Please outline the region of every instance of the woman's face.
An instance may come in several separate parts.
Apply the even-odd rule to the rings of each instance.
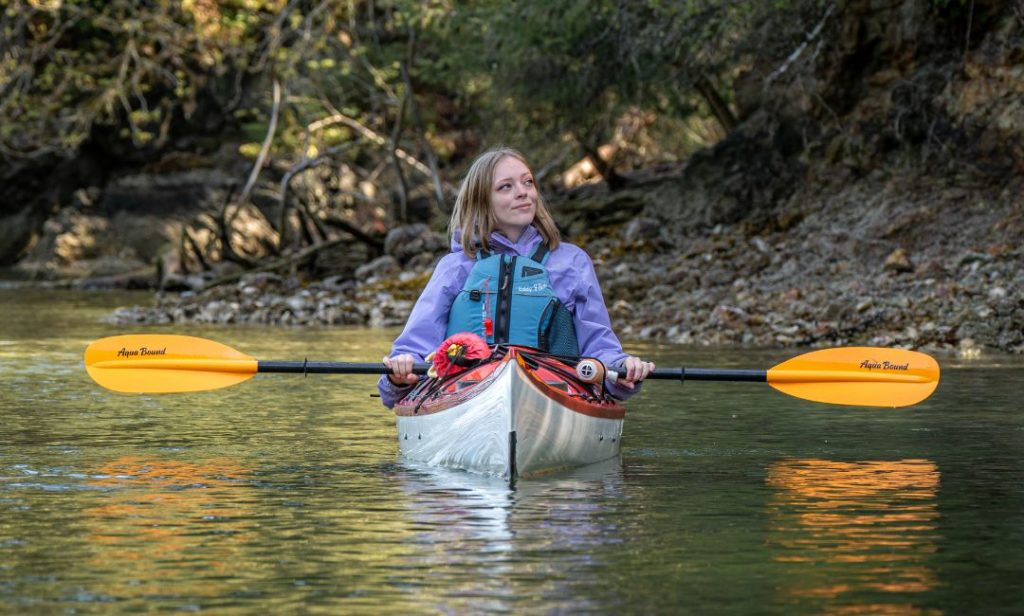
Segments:
[[[499,161],[494,170],[493,180],[491,188],[491,209],[496,220],[497,228],[513,241],[517,240],[524,229],[533,222],[536,212],[538,196],[531,170],[520,160],[511,156],[506,156]]]

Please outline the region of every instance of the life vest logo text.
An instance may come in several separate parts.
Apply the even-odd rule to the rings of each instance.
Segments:
[[[547,283],[539,282],[529,286],[521,286],[516,289],[520,293],[537,293],[546,290],[548,287]]]

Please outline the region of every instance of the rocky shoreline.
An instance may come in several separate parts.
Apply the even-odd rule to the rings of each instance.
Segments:
[[[175,324],[190,323],[217,324],[255,324],[299,327],[355,325],[377,327],[403,325],[415,301],[397,289],[408,287],[420,288],[429,275],[429,269],[426,273],[404,272],[395,279],[370,278],[358,284],[353,281],[339,282],[329,279],[304,285],[297,277],[286,277],[271,273],[256,273],[242,276],[237,283],[217,286],[202,292],[159,293],[153,307],[134,306],[117,309],[109,318],[115,324]]]
[[[968,250],[952,257],[950,267],[939,270],[933,261],[914,268],[905,252],[897,248],[873,270],[836,261],[820,267],[819,272],[806,269],[806,262],[816,260],[804,249],[792,250],[784,240],[775,245],[724,233],[707,240],[701,248],[681,257],[653,255],[641,262],[635,257],[614,266],[605,286],[620,289],[609,308],[622,336],[708,346],[736,345],[762,347],[865,345],[872,346],[895,346],[976,356],[985,348],[1017,354],[1024,354],[1024,301],[1020,289],[1024,287],[1020,250],[993,254]]]
[[[941,242],[908,250],[893,242],[857,238],[865,231],[831,219],[827,208],[808,216],[796,229],[751,236],[742,224],[717,226],[707,232],[668,241],[666,227],[657,220],[640,218],[582,243],[594,258],[615,328],[623,339],[706,346],[780,347],[853,345],[896,346],[975,358],[985,350],[1024,355],[1024,252],[1019,245],[990,237],[986,245]],[[421,225],[414,231],[432,236],[418,244],[433,249],[415,254],[399,250],[360,267],[352,279],[327,279],[305,284],[296,279],[271,273],[254,273],[201,292],[160,293],[154,306],[117,309],[110,319],[119,325],[180,323],[267,324],[296,327],[353,325],[379,327],[402,326],[441,252],[436,235]],[[830,219],[831,233],[821,231],[820,219]],[[392,231],[408,238],[412,233],[408,227]]]

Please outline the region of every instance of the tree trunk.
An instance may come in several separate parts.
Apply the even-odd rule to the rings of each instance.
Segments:
[[[591,161],[597,172],[612,190],[624,186],[625,180],[617,172],[612,161],[607,161],[599,154],[598,147],[593,145],[587,140],[578,140],[585,153]]]
[[[738,120],[730,108],[728,104],[711,82],[706,76],[701,76],[695,84],[695,88],[705,101],[716,119],[725,131],[727,133],[732,132],[738,124]]]

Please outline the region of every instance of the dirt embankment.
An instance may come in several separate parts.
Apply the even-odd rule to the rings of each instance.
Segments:
[[[588,247],[598,260],[603,285],[613,318],[625,336],[701,345],[737,344],[767,346],[860,344],[895,345],[975,353],[982,347],[1024,354],[1024,252],[1021,241],[1024,224],[1023,183],[1019,178],[1002,187],[967,187],[929,176],[908,173],[895,175],[876,175],[826,191],[816,187],[800,187],[788,199],[799,222],[783,230],[763,230],[753,234],[745,223],[719,224],[705,231],[671,236],[658,218],[639,219],[625,226],[621,234],[592,240]]]
[[[1024,63],[1024,16],[1014,14],[993,24],[975,48],[959,50],[925,19],[926,3],[852,3],[840,21],[824,31],[835,40],[779,87],[757,92],[756,111],[722,144],[693,158],[677,179],[638,183],[614,194],[591,188],[560,203],[598,261],[608,302],[623,334],[689,344],[822,345],[858,343],[951,349],[970,355],[985,347],[1024,354]],[[640,210],[642,218],[626,223],[620,212]],[[871,41],[871,55],[864,56],[864,39]]]

